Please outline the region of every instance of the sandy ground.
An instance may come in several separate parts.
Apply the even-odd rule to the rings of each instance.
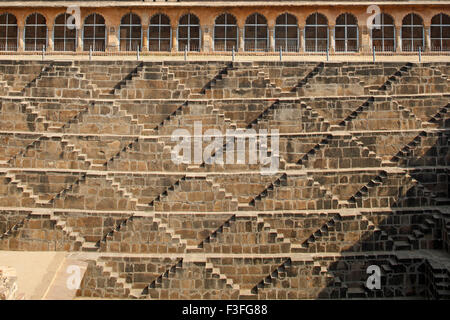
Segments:
[[[40,252],[0,251],[0,265],[12,267],[16,270],[18,281],[18,295],[23,294],[26,300],[33,299],[31,300],[51,299],[49,300],[71,299],[75,298],[76,289],[67,288],[67,281],[70,276],[74,275],[72,267],[76,266],[80,268],[80,277],[82,278],[87,267],[87,263],[77,258],[76,255],[66,252]],[[67,270],[72,270],[71,274]]]
[[[31,252],[9,251],[0,251],[0,265],[12,267],[16,269],[18,281],[18,292],[25,295],[25,299],[42,299],[50,284],[57,270],[63,261],[67,253],[63,252]]]

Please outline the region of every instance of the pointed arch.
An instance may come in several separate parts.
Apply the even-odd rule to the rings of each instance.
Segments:
[[[359,49],[359,33],[357,20],[355,16],[349,13],[343,13],[336,18],[335,31],[335,48],[336,52],[357,52]]]
[[[247,17],[245,24],[244,31],[244,41],[245,51],[268,51],[269,47],[268,38],[269,38],[268,31],[267,19],[262,15],[258,13],[253,13]]]
[[[185,50],[190,51],[200,51],[201,41],[200,19],[195,15],[190,13],[184,15],[179,19],[178,32],[178,48],[180,52]]]
[[[92,48],[93,51],[105,51],[106,47],[106,27],[105,20],[103,16],[97,13],[92,13],[85,18],[83,28],[83,50],[88,51]]]
[[[389,14],[381,13],[375,17],[372,22],[373,26],[371,32],[372,44],[372,48],[375,48],[375,51],[392,52],[396,51],[396,38],[394,20]]]
[[[329,45],[328,22],[327,18],[322,14],[315,12],[309,16],[306,20],[305,31],[305,51],[314,52],[321,52],[326,51]]]
[[[151,16],[150,20],[148,32],[148,36],[149,42],[148,47],[150,51],[170,51],[172,46],[172,30],[171,26],[170,19],[167,15],[160,13]]]
[[[54,51],[75,51],[77,46],[77,31],[75,26],[68,24],[68,20],[71,15],[67,13],[63,13],[56,16],[54,23],[53,31]]]
[[[8,13],[4,13],[0,15],[0,51],[17,51],[18,47],[18,31],[17,18],[12,14]]]
[[[281,47],[285,51],[295,52],[299,50],[299,44],[298,23],[297,19],[294,15],[287,13],[283,13],[276,18],[275,31],[275,49],[277,50]]]
[[[431,23],[430,29],[431,51],[450,51],[450,16],[443,13],[439,13],[432,18]]]
[[[25,24],[24,38],[25,40],[25,51],[39,51],[46,48],[48,44],[48,30],[46,22],[46,18],[42,14],[38,13],[33,13],[26,17]]]
[[[136,13],[129,12],[122,17],[120,26],[119,31],[119,43],[121,51],[134,51],[141,50],[142,44],[142,32],[141,19]]]
[[[216,17],[214,27],[214,51],[232,51],[233,47],[236,49],[238,48],[238,35],[237,20],[235,16],[231,14],[227,13],[223,13]]]

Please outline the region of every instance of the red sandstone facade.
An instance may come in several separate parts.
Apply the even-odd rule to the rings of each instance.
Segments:
[[[349,2],[263,1],[194,1],[168,2],[102,1],[96,2],[84,1],[78,2],[48,1],[24,2],[2,1],[0,5],[0,49],[4,51],[42,51],[43,46],[47,52],[58,51],[116,51],[134,51],[138,48],[142,51],[199,51],[204,52],[231,51],[234,46],[236,51],[279,51],[310,52],[320,51],[364,53],[372,50],[401,52],[406,51],[439,51],[450,50],[450,1],[417,1]],[[67,27],[70,15],[66,12],[79,14],[77,29]],[[380,28],[372,30],[367,26],[370,21],[381,24]],[[378,5],[380,20],[374,20],[378,12],[370,9],[370,5]],[[79,10],[67,10],[68,6],[79,6]]]

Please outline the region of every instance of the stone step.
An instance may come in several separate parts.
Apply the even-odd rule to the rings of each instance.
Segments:
[[[367,298],[367,294],[365,290],[365,289],[358,287],[351,287],[347,289],[347,297],[350,299],[356,299]]]
[[[8,95],[11,96],[22,96],[24,95],[22,91],[16,91],[10,90],[9,92],[8,90]]]
[[[394,250],[411,250],[411,244],[409,242],[405,241],[394,241],[394,245],[393,246]]]
[[[81,250],[87,252],[95,252],[99,250],[99,248],[95,242],[84,242],[82,246]]]
[[[258,296],[257,295],[257,294],[252,293],[250,289],[241,289],[239,293],[239,300],[256,300]]]

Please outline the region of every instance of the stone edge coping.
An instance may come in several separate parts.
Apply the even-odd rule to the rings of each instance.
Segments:
[[[273,136],[286,137],[315,136],[331,135],[336,136],[355,134],[364,135],[364,134],[409,133],[416,133],[420,132],[435,133],[450,131],[450,128],[420,128],[416,129],[390,130],[386,129],[378,130],[360,130],[326,131],[309,132],[287,133],[274,133],[270,132],[269,135]],[[0,130],[0,135],[21,135],[32,136],[37,138],[42,137],[46,137],[50,138],[57,137],[83,137],[90,138],[88,137],[109,138],[124,138],[146,140],[157,140],[161,138],[171,138],[171,135],[128,135],[106,134],[82,133],[60,133],[37,131],[6,131]],[[208,136],[212,136],[210,135],[201,135],[201,137]],[[236,128],[238,129],[245,130],[245,128]],[[197,137],[197,135],[193,135],[190,137]],[[261,135],[257,133],[256,136]]]
[[[29,172],[58,173],[85,174],[89,176],[103,176],[116,175],[141,176],[145,175],[166,176],[184,176],[188,178],[205,178],[209,176],[223,176],[246,175],[261,175],[261,170],[247,171],[213,171],[205,172],[161,171],[108,171],[86,170],[73,169],[41,168],[6,167],[0,167],[0,175],[10,172]],[[420,167],[363,167],[353,168],[331,169],[314,169],[292,170],[279,170],[271,176],[275,177],[284,173],[290,176],[304,176],[315,173],[362,173],[383,171],[389,173],[406,173],[412,171],[449,170],[450,166],[424,166]]]
[[[360,252],[334,252],[312,253],[286,253],[276,254],[272,253],[262,254],[232,254],[214,253],[206,254],[196,253],[168,254],[160,253],[156,254],[128,253],[103,253],[95,252],[69,253],[68,256],[72,259],[82,260],[84,259],[88,260],[106,258],[115,258],[122,257],[129,258],[132,262],[134,258],[156,258],[183,259],[183,262],[204,262],[209,258],[228,258],[249,259],[262,258],[269,259],[273,258],[290,259],[293,261],[312,261],[316,258],[324,258],[328,260],[332,260],[342,258],[365,259],[387,258],[396,257],[400,260],[407,259],[419,259],[423,258],[450,265],[450,258],[444,255],[440,252],[436,250],[420,250],[402,251],[382,251]]]
[[[398,98],[421,99],[429,97],[450,97],[450,93],[419,93],[417,94],[388,94],[348,96],[320,96],[286,97],[263,97],[259,98],[255,97],[251,98],[210,98],[194,99],[190,98],[184,99],[147,99],[143,98],[133,99],[117,98],[111,99],[89,98],[80,98],[52,97],[13,96],[0,96],[0,100],[48,100],[49,102],[68,101],[82,101],[90,102],[97,101],[114,103],[115,102],[123,103],[140,102],[179,102],[183,103],[188,102],[200,102],[243,101],[247,102],[258,101],[291,101],[300,102],[304,100],[318,100],[322,99],[341,100],[355,100],[373,98],[384,98],[380,100],[391,100],[394,98]],[[264,90],[268,88],[260,88]]]
[[[242,217],[253,217],[267,215],[295,215],[304,216],[322,214],[326,215],[335,214],[340,214],[341,216],[362,214],[363,212],[368,213],[385,213],[417,211],[417,212],[430,211],[438,212],[445,215],[450,214],[450,206],[431,206],[411,207],[395,208],[391,207],[371,208],[352,208],[338,209],[292,210],[244,211],[236,211],[214,212],[207,211],[203,212],[176,211],[172,212],[166,211],[154,211],[98,210],[74,209],[52,208],[15,207],[0,207],[0,212],[6,212],[11,211],[38,216],[53,214],[85,213],[89,215],[102,214],[110,216],[115,215],[119,216],[123,215],[139,217],[154,217],[160,215],[197,215],[201,216],[210,215],[234,215]]]

